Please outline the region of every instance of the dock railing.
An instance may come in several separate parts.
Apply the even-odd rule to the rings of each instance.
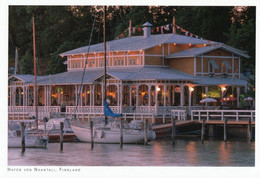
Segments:
[[[173,117],[177,117],[177,120],[186,120],[187,118],[187,114],[186,110],[171,110],[171,116]]]
[[[219,120],[224,121],[224,117],[228,117],[231,120],[240,121],[244,121],[248,119],[249,118],[251,118],[251,122],[254,122],[255,120],[255,110],[192,110],[191,113],[191,120],[199,120],[199,121],[203,118],[201,117],[206,117],[206,119],[207,121],[212,120]]]

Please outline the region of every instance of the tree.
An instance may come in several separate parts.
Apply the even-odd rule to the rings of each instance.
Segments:
[[[253,74],[255,73],[255,35],[256,31],[255,20],[255,9],[256,11],[255,7],[235,7],[232,12],[233,16],[232,21],[233,19],[231,26],[229,30],[225,35],[227,38],[227,44],[228,44],[239,49],[247,51],[248,53],[251,57],[250,59],[246,59],[242,58],[241,67],[241,71],[245,71],[246,69],[250,69]]]

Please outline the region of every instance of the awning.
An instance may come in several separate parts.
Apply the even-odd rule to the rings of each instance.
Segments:
[[[215,59],[209,59],[209,61],[213,68],[214,69],[218,70],[219,68],[219,67],[216,62]]]
[[[228,61],[226,60],[222,60],[222,61],[224,64],[227,70],[230,70],[231,68],[231,67]]]

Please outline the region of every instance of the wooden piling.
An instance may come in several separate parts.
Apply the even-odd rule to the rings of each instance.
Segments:
[[[62,122],[60,122],[60,151],[63,151],[63,133],[64,123]]]
[[[224,121],[224,142],[228,141],[227,140],[227,120],[228,120],[225,116]]]
[[[175,137],[176,127],[175,129],[176,125],[175,120],[175,116],[173,116],[172,119],[172,144],[175,144]]]
[[[252,130],[251,121],[251,117],[249,117],[248,120],[248,138],[251,142],[252,140]]]
[[[90,128],[91,142],[91,149],[95,148],[94,147],[93,134],[93,122],[91,119],[90,124]]]
[[[201,142],[203,143],[204,142],[205,128],[205,122],[206,118],[204,116],[203,118],[202,124],[201,135]]]
[[[145,119],[144,122],[144,145],[147,145],[148,142],[147,137],[148,123],[148,119]]]
[[[123,119],[120,119],[120,146],[122,149],[123,145]]]
[[[21,131],[21,143],[22,153],[25,152],[25,123],[23,122],[21,122],[21,129],[20,127]]]

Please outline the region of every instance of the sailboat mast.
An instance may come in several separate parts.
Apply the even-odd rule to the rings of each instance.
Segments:
[[[37,77],[36,62],[36,50],[35,35],[35,29],[34,16],[33,18],[33,51],[34,55],[33,53],[34,57],[34,76],[35,80],[34,93],[34,102],[36,117],[36,127],[38,130],[38,107],[37,109],[38,104],[37,89],[37,79],[36,75]]]
[[[104,87],[103,91],[105,93],[103,93],[104,95],[104,99],[103,103],[106,100],[107,96],[107,90],[106,86],[107,86],[106,82],[107,84],[106,79],[106,6],[104,6],[103,17],[103,31],[104,47],[104,85],[103,89]],[[107,118],[105,115],[105,125],[107,122]]]

